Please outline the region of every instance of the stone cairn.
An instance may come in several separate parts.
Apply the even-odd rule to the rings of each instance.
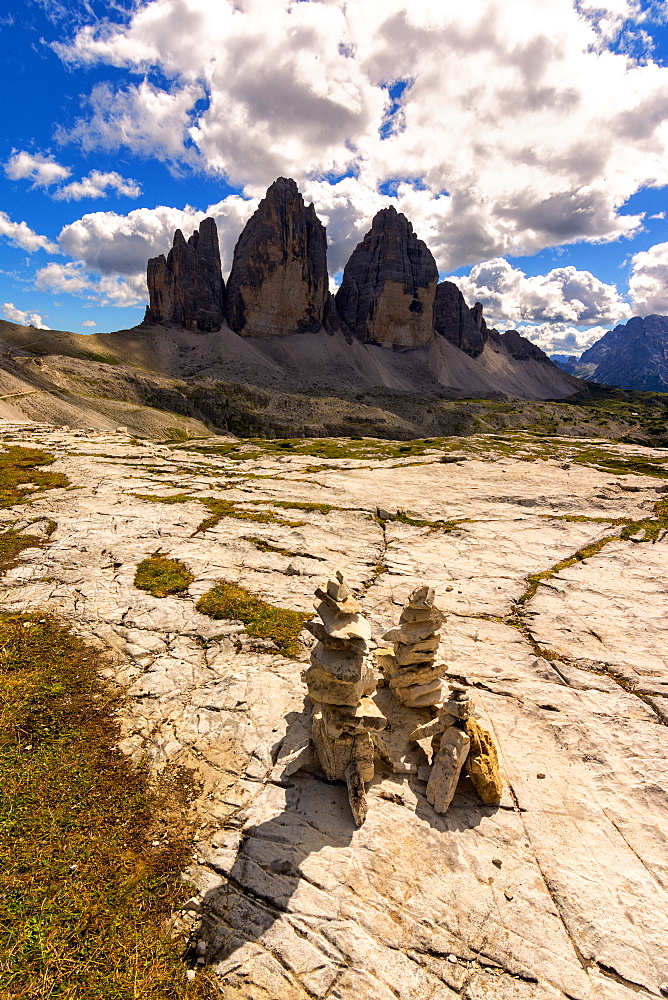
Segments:
[[[382,638],[393,643],[394,653],[382,652],[376,654],[387,683],[399,700],[407,707],[416,708],[436,706],[443,702],[442,679],[447,670],[446,664],[437,658],[443,614],[434,605],[434,590],[427,586],[420,586],[409,595],[408,602],[401,614],[399,625],[386,633]]]
[[[427,799],[437,812],[445,813],[453,798],[461,772],[465,769],[480,799],[487,805],[500,802],[502,788],[496,751],[491,735],[471,716],[471,700],[465,686],[452,683],[449,697],[444,701],[443,682],[448,666],[437,658],[443,614],[434,604],[435,594],[432,588],[423,585],[413,590],[401,614],[399,625],[386,633],[382,638],[393,643],[393,653],[379,651],[376,655],[388,685],[398,699],[408,708],[432,708],[438,712],[437,717],[414,731],[410,740],[422,744],[431,741],[432,765],[427,782]]]
[[[358,827],[364,822],[367,810],[365,786],[374,776],[374,748],[380,742],[377,734],[387,725],[387,720],[371,698],[376,688],[376,676],[369,645],[371,629],[341,573],[337,571],[336,578],[329,581],[326,590],[316,589],[316,611],[321,621],[315,620],[305,625],[317,641],[311,652],[311,665],[303,674],[313,706],[311,739],[321,767],[329,781],[346,781],[352,814]]]
[[[466,687],[460,684],[452,684],[449,699],[441,706],[437,717],[414,731],[410,738],[414,742],[422,743],[431,737],[433,761],[427,784],[427,799],[437,812],[445,814],[454,796],[460,775],[464,768],[483,804],[499,804],[502,792],[502,784],[499,772],[497,753],[491,735],[471,715],[471,700]]]

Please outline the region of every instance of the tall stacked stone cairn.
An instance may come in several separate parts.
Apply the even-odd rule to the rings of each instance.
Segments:
[[[411,736],[411,740],[424,745],[423,741],[431,738],[433,761],[427,784],[426,794],[429,802],[438,813],[445,813],[453,799],[461,773],[464,769],[483,804],[498,804],[501,798],[502,788],[496,749],[490,733],[471,716],[472,703],[466,687],[460,684],[452,684],[449,698],[440,708],[438,717],[416,729]]]
[[[386,727],[387,720],[371,698],[376,688],[376,676],[369,646],[371,629],[342,574],[337,571],[336,578],[329,581],[326,590],[316,589],[316,610],[320,619],[305,625],[318,641],[311,651],[311,665],[303,674],[313,706],[312,721],[312,740],[320,765],[329,781],[346,781],[352,814],[358,827],[364,822],[367,810],[365,786],[374,776],[374,735]]]
[[[375,654],[390,688],[401,702],[408,707],[419,708],[439,705],[443,701],[442,680],[447,670],[446,664],[437,658],[443,614],[434,605],[434,590],[427,586],[420,586],[409,595],[408,602],[401,614],[399,626],[387,632],[382,638],[393,643],[394,653],[382,652]]]

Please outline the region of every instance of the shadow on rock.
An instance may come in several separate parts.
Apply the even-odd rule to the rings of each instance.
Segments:
[[[190,963],[226,964],[226,974],[241,968],[252,955],[271,950],[272,929],[285,913],[300,919],[316,916],[320,920],[337,920],[339,915],[332,889],[337,880],[328,885],[327,864],[318,866],[318,880],[303,871],[303,863],[311,854],[330,851],[334,868],[337,851],[350,845],[357,830],[350,808],[346,784],[327,782],[321,774],[312,772],[314,762],[309,750],[310,708],[306,703],[302,711],[289,714],[286,738],[280,743],[280,762],[293,762],[295,772],[304,761],[306,769],[261,786],[249,809],[245,828],[221,830],[206,853],[206,864],[223,879],[222,884],[209,890],[202,900],[200,921],[185,959]],[[461,775],[456,795],[446,814],[438,815],[426,799],[426,784],[413,773],[393,773],[377,759],[377,773],[368,787],[370,813],[385,800],[404,806],[437,831],[448,833],[474,828],[499,807],[482,805],[468,777]],[[393,759],[407,761],[414,767],[427,762],[422,750],[407,739],[416,722],[430,718],[430,713],[404,709],[385,689],[377,694],[389,718],[387,747]],[[284,925],[278,934],[289,932]]]
[[[499,810],[500,805],[484,805],[478,797],[469,778],[462,774],[459,780],[456,793],[446,813],[438,814],[426,799],[426,783],[413,778],[410,784],[416,796],[415,814],[439,832],[457,832],[477,828],[485,818],[491,816]]]
[[[224,962],[245,946],[262,939],[281,916],[290,911],[326,913],[333,907],[325,886],[317,885],[307,880],[300,867],[309,855],[329,847],[334,849],[349,846],[356,828],[348,805],[346,785],[330,784],[313,775],[305,774],[279,785],[265,785],[253,808],[253,812],[273,814],[266,820],[245,828],[240,837],[238,831],[229,831],[215,840],[218,844],[207,859],[208,865],[225,878],[224,884],[207,892],[202,903],[202,916],[195,940],[185,958],[192,963],[203,956],[208,964]],[[299,894],[299,904],[290,906],[294,894]]]

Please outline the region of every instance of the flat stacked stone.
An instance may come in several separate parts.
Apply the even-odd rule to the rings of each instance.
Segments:
[[[322,769],[329,780],[347,782],[352,812],[358,827],[365,821],[367,807],[365,785],[374,777],[374,743],[371,735],[383,729],[388,722],[370,697],[376,689],[376,677],[369,646],[371,629],[341,573],[337,571],[336,578],[329,581],[326,590],[316,589],[316,610],[320,619],[305,625],[317,641],[311,652],[311,665],[303,674],[313,706],[312,723],[312,740]]]
[[[437,812],[445,813],[453,799],[461,773],[464,768],[483,804],[498,804],[501,798],[502,786],[496,749],[490,733],[486,730],[471,716],[472,702],[467,690],[464,686],[455,683],[437,718],[415,730],[411,737],[411,741],[421,743],[431,737],[433,760],[426,791],[427,799]]]
[[[447,670],[446,664],[437,658],[443,614],[434,605],[434,590],[427,586],[420,586],[409,595],[408,602],[401,614],[399,626],[388,631],[382,638],[393,643],[394,653],[380,652],[377,656],[389,687],[406,707],[426,707],[439,705],[442,701],[442,679]]]

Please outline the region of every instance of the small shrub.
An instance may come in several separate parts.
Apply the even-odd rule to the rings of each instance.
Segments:
[[[147,591],[156,597],[164,597],[169,595],[186,591],[195,578],[188,568],[182,561],[155,554],[149,558],[142,561],[138,564],[134,580],[135,587]]]

